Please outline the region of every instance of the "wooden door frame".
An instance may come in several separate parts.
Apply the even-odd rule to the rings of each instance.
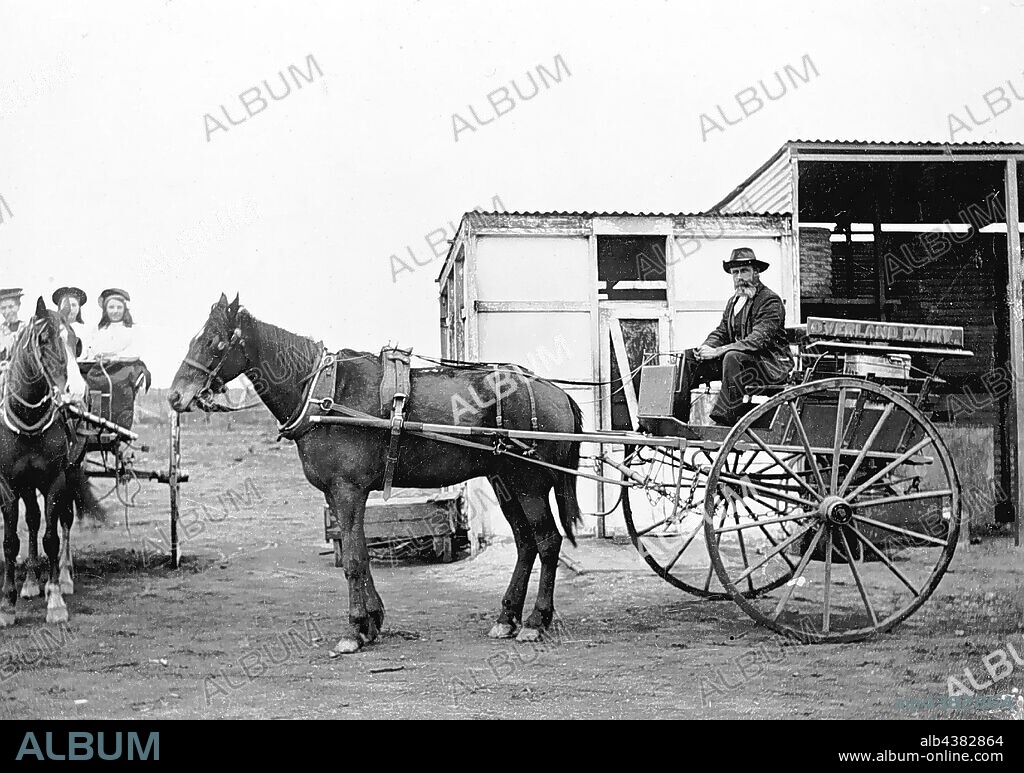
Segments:
[[[623,320],[638,319],[658,321],[659,348],[663,351],[670,351],[673,347],[672,336],[671,313],[667,301],[600,301],[598,318],[599,340],[599,360],[600,364],[599,379],[601,383],[601,403],[600,426],[605,429],[611,429],[611,349],[609,342],[613,322],[621,329],[619,323]],[[628,366],[624,372],[629,373]],[[620,374],[624,373],[621,366]]]

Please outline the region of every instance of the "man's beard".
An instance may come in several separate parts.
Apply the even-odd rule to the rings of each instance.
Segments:
[[[757,289],[756,283],[748,285],[737,287],[735,292],[735,296],[738,297],[742,296],[751,299],[756,295]]]

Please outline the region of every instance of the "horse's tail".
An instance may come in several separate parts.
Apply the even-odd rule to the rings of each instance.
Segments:
[[[101,504],[90,484],[88,477],[79,465],[73,465],[66,471],[66,481],[75,506],[77,517],[88,516],[100,522],[105,522],[107,515],[106,511]]]
[[[555,488],[555,497],[561,523],[565,533],[572,544],[576,545],[574,527],[582,523],[582,518],[576,492],[576,484],[577,476],[571,473],[559,473]],[[573,433],[581,433],[583,429],[583,423],[582,410],[572,397],[566,394],[573,417]],[[573,471],[579,467],[580,447],[578,442],[571,442],[566,466]]]

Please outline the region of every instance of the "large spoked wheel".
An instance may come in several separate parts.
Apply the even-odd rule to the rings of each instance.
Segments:
[[[745,415],[727,437],[708,479],[704,518],[705,537],[713,567],[721,583],[752,618],[781,633],[803,642],[849,642],[890,630],[917,610],[934,591],[952,558],[960,528],[960,486],[948,450],[929,419],[904,396],[878,384],[851,378],[832,378],[787,389]],[[737,473],[729,461],[735,451],[757,451],[761,458],[776,462],[785,472],[785,485],[774,489]],[[743,564],[719,548],[718,538],[730,533],[745,534],[758,541],[749,547],[758,557]],[[767,584],[780,575],[788,577],[775,593],[751,599],[742,590],[752,576]],[[744,516],[732,522],[722,517],[722,502],[737,502]]]
[[[696,596],[722,600],[731,598],[730,592],[720,583],[711,564],[703,526],[703,508],[706,491],[705,482],[714,460],[706,450],[689,449],[685,452],[655,448],[629,458],[632,474],[623,478],[632,485],[623,485],[622,500],[623,513],[629,535],[638,552],[655,572],[672,585]],[[745,535],[737,532],[717,537],[721,551],[739,561],[746,560]],[[746,595],[754,596],[780,586],[789,578],[781,575],[764,584],[752,579],[740,590]],[[749,468],[756,454],[739,452],[733,458],[739,468]],[[738,518],[735,507],[722,502],[726,516]]]

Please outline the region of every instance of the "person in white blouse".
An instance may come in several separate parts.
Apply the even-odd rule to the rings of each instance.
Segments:
[[[97,329],[88,342],[88,351],[83,359],[116,361],[133,360],[140,358],[135,346],[134,324],[128,306],[130,298],[127,292],[118,288],[109,288],[100,293],[99,304],[103,312]]]
[[[78,287],[71,286],[58,288],[52,295],[52,299],[71,331],[69,342],[77,357],[81,357],[87,349],[85,330],[80,308],[87,302],[87,294]]]

